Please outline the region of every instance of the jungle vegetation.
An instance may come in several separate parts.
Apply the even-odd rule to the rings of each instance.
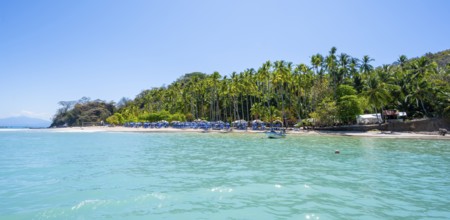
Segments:
[[[100,122],[105,120],[113,114],[116,110],[116,106],[114,102],[110,102],[108,103],[102,100],[92,100],[88,97],[84,97],[77,101],[60,101],[59,103],[62,107],[58,110],[53,119],[52,123],[49,127],[72,126],[81,126],[85,123],[93,123]]]
[[[383,110],[393,109],[407,113],[409,118],[437,117],[450,117],[450,50],[411,59],[402,55],[392,64],[376,67],[372,65],[373,59],[367,55],[359,59],[344,53],[338,53],[334,46],[326,55],[318,54],[312,55],[309,63],[296,64],[282,60],[266,62],[256,69],[250,68],[238,73],[234,72],[229,75],[223,75],[218,72],[209,74],[198,72],[185,74],[169,85],[144,90],[132,100],[122,99],[119,106],[113,107],[103,101],[98,102],[103,110],[89,102],[76,104],[73,108],[59,109],[53,121],[54,125],[63,123],[76,124],[84,120],[105,120],[111,124],[122,124],[126,122],[169,120],[167,121],[191,121],[198,118],[213,121],[255,120],[260,119],[264,121],[281,120],[291,126],[300,122],[306,123],[313,121],[318,125],[342,125],[355,123],[355,116],[364,113],[379,113]],[[84,104],[93,107],[83,109]]]

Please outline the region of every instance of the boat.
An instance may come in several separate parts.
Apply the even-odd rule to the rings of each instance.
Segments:
[[[286,137],[286,134],[284,130],[278,131],[276,131],[272,129],[273,130],[271,130],[267,132],[266,133],[267,137],[271,139],[275,139],[282,138]]]

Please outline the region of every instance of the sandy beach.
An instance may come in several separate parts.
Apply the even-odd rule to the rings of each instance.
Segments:
[[[439,139],[450,140],[450,135],[442,136],[438,135],[437,132],[425,132],[421,133],[409,132],[384,132],[376,131],[360,132],[338,131],[321,131],[311,130],[307,131],[301,130],[293,131],[295,130],[288,130],[286,134],[293,135],[304,136],[308,136],[312,135],[317,136],[325,135],[330,136],[343,136],[366,137],[389,138],[404,138],[427,139]],[[94,126],[92,127],[78,127],[56,128],[49,128],[49,130],[57,132],[184,132],[205,133],[202,129],[187,129],[165,128],[134,128],[118,126],[114,127],[98,126]],[[239,130],[233,129],[230,133],[244,133],[253,134],[264,133],[264,131],[244,130]],[[218,130],[208,130],[206,133],[226,133],[222,131]]]

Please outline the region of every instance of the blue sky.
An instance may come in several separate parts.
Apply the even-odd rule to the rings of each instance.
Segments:
[[[79,100],[82,96],[116,102],[123,97],[133,98],[142,90],[169,84],[185,73],[197,71],[208,73],[218,71],[223,75],[229,75],[234,71],[239,72],[249,68],[257,68],[265,61],[286,60],[296,64],[309,62],[311,55],[318,53],[326,54],[332,46],[337,47],[339,53],[343,52],[358,58],[368,55],[375,59],[373,65],[390,64],[403,54],[409,57],[416,57],[429,52],[437,52],[450,48],[450,12],[450,0],[367,0],[319,1],[233,0],[216,1],[212,0],[173,1],[155,0],[64,0],[0,0],[0,118],[21,115],[50,119],[56,111],[60,100]]]

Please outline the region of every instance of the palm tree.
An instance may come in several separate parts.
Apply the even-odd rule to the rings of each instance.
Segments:
[[[397,62],[403,70],[403,67],[404,69],[407,60],[408,60],[406,56],[405,55],[401,55],[398,59]]]
[[[263,121],[267,121],[271,123],[271,125],[273,121],[277,119],[278,119],[279,111],[275,106],[270,106],[270,107],[266,109],[265,114],[266,112],[265,120]]]
[[[251,69],[247,69],[244,73],[245,82],[244,80],[245,87],[244,91],[246,92],[246,96],[247,120],[250,121],[250,109],[253,104],[253,102],[258,93],[257,88],[258,90],[257,83],[255,80],[255,71],[252,67]]]
[[[408,66],[406,75],[407,81],[406,87],[407,93],[405,97],[405,102],[409,100],[409,103],[415,104],[415,106],[421,108],[424,115],[429,115],[425,103],[429,100],[435,99],[434,95],[435,93],[436,86],[430,84],[436,74],[429,59],[425,57],[421,57],[411,62]]]
[[[237,98],[240,92],[238,75],[237,76],[236,72],[233,72],[231,76],[230,89],[229,91],[232,98],[233,110],[233,121],[236,119],[240,120],[239,111],[237,102]]]
[[[337,87],[337,77],[338,79],[337,62],[336,56],[335,54],[337,50],[336,47],[332,47],[330,51],[329,50],[329,54],[325,59],[325,66],[328,73],[332,80],[331,83],[334,89],[335,88]]]
[[[251,108],[251,113],[253,117],[254,115],[254,119],[259,119],[264,113],[264,107],[262,103],[254,103]]]
[[[224,121],[229,121],[228,116],[228,106],[230,106],[229,103],[231,103],[230,98],[230,86],[229,79],[226,77],[228,76],[224,76],[220,84],[220,93],[219,91],[220,96],[218,97],[222,97],[222,107],[224,110]],[[230,110],[230,116],[232,115]]]
[[[280,91],[282,110],[282,118],[284,124],[285,122],[285,110],[284,106],[285,92],[285,87],[288,82],[289,82],[292,70],[292,63],[288,63],[282,60],[283,61],[276,61],[274,64],[274,68],[273,83],[277,85],[278,85]]]
[[[265,87],[266,87],[262,93],[263,95],[263,96],[268,108],[270,105],[269,103],[271,91],[270,86],[271,73],[270,70],[272,66],[272,64],[270,61],[266,61],[258,70],[258,80],[262,82],[265,82]]]
[[[373,71],[374,67],[373,69],[373,66],[369,63],[375,60],[371,58],[367,55],[365,55],[362,60],[360,68],[361,72],[366,75]]]
[[[311,57],[311,64],[314,70],[316,75],[323,75],[322,68],[321,69],[324,60],[323,56],[320,54],[316,54]],[[320,66],[320,70],[319,68]]]
[[[244,94],[246,89],[245,88],[245,79],[244,74],[242,71],[238,76],[238,84],[237,86],[239,94],[240,101],[241,107],[241,118],[245,120],[244,107]]]
[[[361,93],[363,87],[362,78],[358,70],[360,67],[359,59],[351,57],[349,63],[349,78],[351,78],[351,83],[358,93]]]
[[[405,101],[410,100],[412,100],[414,104],[415,103],[417,107],[421,107],[423,112],[425,115],[429,115],[424,104],[425,100],[435,98],[433,89],[426,80],[420,80],[419,82],[412,84],[410,84],[410,90],[409,94],[405,96]]]
[[[334,83],[337,85],[340,85],[344,79],[349,77],[350,73],[349,72],[349,68],[350,58],[347,54],[343,53],[341,53],[338,57],[338,73]]]
[[[432,71],[431,63],[428,58],[424,57],[422,57],[418,59],[411,63],[411,72],[410,77],[413,82],[415,80],[417,84],[417,82],[425,77],[427,72]]]
[[[221,77],[221,75],[217,71],[210,75],[210,79],[212,88],[211,99],[211,104],[210,108],[211,114],[211,120],[215,121],[219,120],[220,111],[219,106],[219,94],[218,90],[219,81]]]
[[[383,106],[385,106],[388,102],[390,98],[390,95],[385,82],[382,82],[379,77],[376,73],[372,73],[366,77],[364,87],[364,91],[363,93],[368,100],[369,104],[374,108],[375,112],[376,113],[378,109],[383,110]]]
[[[292,85],[290,92],[296,98],[296,102],[294,108],[296,110],[298,122],[302,120],[302,112],[305,112],[306,102],[306,91],[308,84],[307,84],[309,80],[307,80],[311,75],[309,74],[310,70],[310,68],[304,64],[299,64],[295,69],[292,77],[292,81],[291,85]]]

